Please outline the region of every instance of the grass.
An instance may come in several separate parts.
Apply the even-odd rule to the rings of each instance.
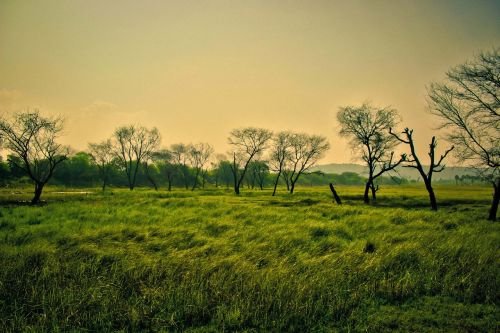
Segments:
[[[31,197],[30,189],[0,190],[0,332],[105,331],[177,331],[200,332],[231,331],[258,332],[262,331],[315,332],[353,331],[372,332],[399,330],[418,332],[429,331],[498,331],[500,327],[499,295],[500,285],[500,226],[485,219],[492,189],[472,186],[436,186],[440,210],[436,213],[428,210],[426,191],[418,186],[384,186],[375,205],[365,207],[361,200],[362,187],[341,187],[337,189],[344,202],[343,206],[334,205],[328,188],[301,188],[292,196],[282,193],[272,198],[269,191],[244,191],[240,197],[222,189],[191,191],[114,190],[104,194],[95,189],[66,193],[60,188],[49,188],[42,198],[48,202],[36,208],[18,203]]]

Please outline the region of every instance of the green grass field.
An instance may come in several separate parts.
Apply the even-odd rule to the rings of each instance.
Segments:
[[[500,225],[486,220],[492,191],[489,187],[455,186],[435,187],[440,209],[436,214],[428,209],[427,195],[423,186],[392,187],[384,186],[379,193],[377,203],[369,207],[361,204],[362,187],[341,187],[337,189],[344,202],[343,206],[334,205],[328,188],[298,188],[293,197],[283,192],[272,198],[269,191],[244,191],[239,197],[226,190],[166,191],[112,189],[104,195],[95,188],[66,194],[64,189],[48,188],[42,197],[48,203],[34,208],[18,202],[30,199],[31,189],[1,189],[0,195],[0,332],[30,331],[186,331],[191,332],[248,331],[320,332],[445,331],[495,332],[500,330]]]

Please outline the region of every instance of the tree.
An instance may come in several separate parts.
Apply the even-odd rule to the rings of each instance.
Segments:
[[[288,159],[290,163],[290,168],[291,172],[289,173],[290,193],[293,194],[297,182],[301,174],[307,171],[311,167],[317,163],[317,161],[323,157],[325,152],[330,148],[330,146],[325,137],[314,135],[309,135],[302,133],[295,133],[290,136],[290,153]]]
[[[108,139],[99,143],[89,143],[89,149],[90,155],[93,162],[98,168],[100,177],[102,181],[102,191],[104,192],[110,176],[114,162],[113,146],[111,141],[112,140]]]
[[[158,189],[158,183],[155,177],[159,175],[158,163],[165,157],[163,156],[164,152],[162,151],[152,151],[144,157],[143,162],[143,168],[147,179],[153,186],[156,192]]]
[[[35,185],[34,196],[31,201],[32,205],[40,202],[40,198],[44,187],[52,177],[56,168],[67,158],[68,152],[67,148],[55,142],[63,128],[63,120],[60,118],[43,117],[38,110],[15,114],[10,121],[0,119],[0,128],[6,148],[10,150],[18,159],[13,159],[11,162],[28,175]]]
[[[92,161],[92,157],[86,152],[78,152],[69,156],[68,156],[66,160],[62,162],[54,173],[51,183],[56,184],[62,184],[73,187],[78,186],[86,186],[93,185],[97,177],[99,177],[99,171]]]
[[[144,158],[148,156],[159,145],[161,140],[159,132],[156,128],[148,129],[144,127],[131,125],[117,128],[114,134],[114,152],[117,159],[122,167],[125,171],[127,178],[129,189],[133,190],[135,186],[138,171]]]
[[[500,197],[500,173],[499,169],[500,161],[500,97],[499,93],[500,85],[500,52],[498,48],[488,52],[482,52],[473,59],[450,69],[446,74],[446,81],[442,83],[432,83],[428,88],[428,101],[430,112],[440,118],[442,122],[440,128],[447,131],[446,136],[447,140],[456,146],[455,155],[461,163],[475,168],[481,177],[492,184],[494,189],[493,199],[490,209],[488,219],[495,221]]]
[[[218,188],[219,184],[220,179],[221,181],[222,172],[221,168],[219,168],[221,162],[225,160],[226,156],[223,154],[217,154],[210,164],[211,164],[211,171],[210,173],[212,174],[215,187]]]
[[[204,168],[214,151],[213,147],[207,143],[197,143],[199,144],[190,145],[188,151],[188,155],[187,157],[194,171],[194,177],[193,184],[191,190],[194,190],[198,184],[198,178],[201,174],[204,178]]]
[[[161,149],[155,153],[155,158],[159,170],[165,177],[167,181],[168,187],[167,186],[168,191],[171,191],[173,182],[176,175],[178,171],[177,166],[174,162],[172,153],[166,149]]]
[[[390,133],[399,141],[410,146],[410,152],[409,159],[406,159],[406,163],[403,167],[409,167],[417,169],[423,180],[429,195],[430,204],[432,210],[437,211],[438,207],[434,191],[432,185],[432,177],[434,172],[442,172],[446,166],[442,163],[448,154],[453,150],[453,146],[445,151],[436,162],[435,150],[437,143],[435,136],[432,137],[429,149],[430,164],[427,173],[425,170],[416,153],[413,136],[413,131],[406,127],[402,133],[406,139],[400,137],[390,129]]]
[[[361,159],[366,162],[368,169],[368,178],[365,185],[364,198],[364,203],[369,204],[369,191],[371,190],[373,199],[376,200],[376,192],[379,188],[375,184],[375,180],[383,174],[395,168],[404,161],[405,157],[403,154],[397,161],[394,157],[394,149],[399,143],[397,139],[389,133],[389,129],[395,127],[398,121],[398,111],[389,107],[377,108],[368,103],[365,103],[359,107],[351,106],[341,107],[337,115],[337,119],[341,126],[340,135],[350,139],[350,146],[355,153],[360,155]]]
[[[275,196],[277,187],[279,180],[286,168],[286,163],[290,157],[290,150],[291,144],[290,139],[292,135],[290,132],[279,132],[274,136],[273,140],[272,149],[269,162],[270,169],[276,173],[274,183],[274,187],[273,191],[272,196]],[[288,175],[283,175],[285,180],[288,180]]]
[[[233,180],[232,165],[231,161],[226,160],[224,155],[222,155],[219,160],[217,164],[215,172],[216,174],[217,180],[224,183],[227,189],[229,186]]]
[[[256,157],[264,151],[268,142],[272,136],[272,132],[266,129],[247,127],[249,128],[237,129],[231,131],[228,141],[233,147],[232,153],[233,159],[231,169],[233,176],[235,194],[240,194],[240,187],[248,168],[249,163]]]
[[[177,144],[172,144],[170,150],[174,162],[177,167],[178,171],[182,178],[185,186],[186,190],[189,188],[190,174],[188,163],[188,158],[190,147],[190,145],[186,145],[182,143]]]
[[[247,174],[248,178],[247,180],[249,185],[252,189],[255,188],[256,182],[261,190],[263,190],[265,181],[267,176],[269,172],[269,167],[266,161],[260,160],[255,160],[250,162],[248,167],[249,171]]]

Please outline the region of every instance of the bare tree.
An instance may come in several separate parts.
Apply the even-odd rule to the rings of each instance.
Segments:
[[[289,159],[290,155],[290,150],[291,144],[290,139],[292,135],[290,132],[279,132],[274,136],[273,140],[272,149],[269,162],[270,169],[276,173],[274,183],[274,187],[273,191],[272,196],[275,196],[277,187],[279,180],[286,168],[286,163]],[[283,175],[283,178],[288,182],[288,175]],[[286,188],[289,190],[289,187]]]
[[[190,172],[188,164],[188,158],[190,147],[190,145],[186,145],[182,143],[177,144],[172,144],[170,149],[171,155],[172,153],[173,160],[177,167],[179,173],[183,180],[186,191],[189,187],[190,177]]]
[[[237,129],[231,131],[228,141],[233,147],[231,154],[233,158],[231,169],[233,175],[235,195],[240,193],[240,187],[247,171],[249,163],[257,156],[263,152],[268,142],[272,136],[272,132],[266,129],[247,127],[249,128]]]
[[[288,174],[290,185],[290,193],[293,194],[297,182],[301,174],[307,171],[311,167],[315,165],[319,159],[323,157],[325,152],[330,148],[330,146],[325,137],[314,135],[309,135],[302,133],[295,133],[290,136],[290,153],[288,159],[290,163],[290,168],[291,172]]]
[[[493,199],[488,219],[495,221],[500,197],[500,109],[500,52],[498,48],[488,52],[482,52],[471,61],[466,62],[451,69],[446,74],[446,83],[432,83],[428,89],[428,101],[430,112],[442,119],[441,129],[447,130],[446,139],[455,145],[457,159],[464,164],[475,168],[481,177],[492,184],[494,189]]]
[[[156,128],[148,129],[144,127],[131,125],[117,128],[114,134],[114,149],[115,155],[126,173],[130,191],[134,189],[138,170],[144,158],[148,156],[159,145],[161,140],[159,132]]]
[[[112,142],[108,139],[99,143],[89,143],[89,150],[92,161],[98,168],[100,177],[102,181],[102,190],[104,193],[114,162],[114,158]]]
[[[34,196],[31,201],[32,205],[40,202],[40,198],[44,187],[51,178],[57,166],[66,159],[69,152],[67,148],[56,142],[56,140],[63,128],[63,122],[61,118],[51,118],[40,115],[39,110],[16,113],[10,121],[4,120],[0,120],[0,128],[6,148],[12,152],[16,158],[11,160],[14,165],[25,172],[35,184]]]
[[[359,107],[351,106],[341,107],[337,115],[337,119],[341,126],[340,135],[350,139],[350,146],[355,153],[359,154],[362,160],[366,162],[368,169],[368,179],[365,186],[364,197],[364,202],[369,204],[369,191],[371,190],[373,199],[376,200],[376,192],[379,188],[375,184],[375,180],[383,174],[395,168],[404,161],[405,157],[403,154],[398,160],[394,156],[394,149],[399,143],[397,139],[389,133],[389,129],[396,126],[398,119],[398,111],[389,107],[378,108],[373,106],[368,103],[365,103]]]
[[[396,134],[390,129],[390,133],[398,140],[403,143],[409,145],[410,149],[410,153],[409,158],[406,159],[404,167],[409,167],[417,169],[423,180],[429,195],[431,210],[437,211],[438,208],[435,194],[432,185],[432,177],[434,172],[442,172],[446,166],[442,163],[448,154],[453,150],[453,146],[445,151],[436,162],[435,150],[437,146],[437,141],[434,135],[429,146],[429,153],[428,153],[430,160],[428,171],[426,172],[416,153],[413,136],[413,131],[406,127],[402,133],[406,138],[402,138]]]
[[[204,177],[203,172],[204,174],[204,169],[214,151],[213,147],[207,143],[197,143],[199,144],[190,145],[188,151],[188,159],[194,171],[194,177],[193,184],[191,190],[194,190],[198,184],[198,178],[200,174]]]

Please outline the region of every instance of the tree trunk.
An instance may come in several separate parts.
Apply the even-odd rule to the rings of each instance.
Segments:
[[[148,165],[145,162],[144,167],[146,175],[146,176],[148,180],[153,186],[156,192],[157,190],[158,192],[158,187],[156,182],[152,176],[151,176]]]
[[[370,187],[372,195],[372,199],[375,200],[376,200],[376,189],[374,184],[372,183]]]
[[[431,210],[435,211],[439,210],[438,209],[437,203],[434,191],[430,182],[427,181],[426,183],[425,181],[425,185],[429,195]]]
[[[287,188],[287,191],[290,191],[290,187],[289,182],[288,173],[284,172],[283,173],[283,178]]]
[[[369,196],[369,192],[371,185],[371,183],[372,182],[368,181],[365,186],[364,197],[363,195],[364,202],[365,204],[369,204],[370,202]]]
[[[496,221],[496,217],[498,209],[498,207],[500,199],[500,179],[495,183],[493,183],[494,189],[494,194],[492,204],[490,209],[489,214],[488,220],[495,221]]]
[[[290,189],[290,193],[292,194],[294,193],[295,183],[296,182],[291,181]]]
[[[332,183],[330,183],[329,186],[335,201],[336,201],[337,204],[340,205],[342,204],[341,200],[336,191]]]
[[[40,202],[40,198],[43,190],[44,184],[40,183],[36,183],[35,186],[34,196],[31,201],[31,204],[34,205],[39,203]]]
[[[186,173],[184,173],[183,178],[184,178],[185,188],[187,191],[189,188],[188,178]]]
[[[198,170],[195,175],[193,184],[191,190],[192,191],[194,191],[198,184],[198,180],[199,172]]]
[[[140,161],[137,161],[135,165],[135,167],[132,180],[130,187],[130,190],[133,190],[135,186],[137,177],[138,170],[140,166]]]
[[[279,172],[276,178],[274,183],[274,187],[273,191],[272,196],[275,196],[277,188],[278,182],[279,182],[279,178],[281,174],[281,172]]]
[[[149,181],[153,186],[156,192],[158,189],[157,183],[154,180],[153,178],[148,175],[147,177]]]
[[[171,191],[171,188],[172,182],[169,178],[168,183],[168,191]]]

